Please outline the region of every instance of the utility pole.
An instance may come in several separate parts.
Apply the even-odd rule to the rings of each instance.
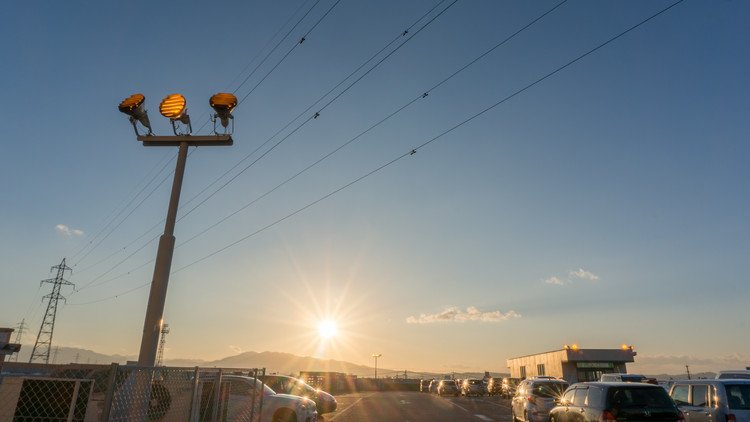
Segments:
[[[163,357],[165,346],[166,340],[166,336],[170,331],[168,324],[164,323],[162,326],[160,333],[161,334],[159,346],[157,356],[156,366],[163,366]]]
[[[78,351],[75,356],[74,364],[75,363],[77,364],[79,360],[80,354]]]
[[[27,326],[25,322],[25,317],[19,324],[16,329],[16,334],[15,338],[14,343],[19,344],[21,344],[22,335],[27,331]],[[14,362],[17,362],[20,354],[20,351],[15,353],[14,354],[11,358]]]
[[[689,369],[689,365],[686,364],[685,366],[686,368],[688,380],[692,379],[691,378],[691,375]]]
[[[373,353],[372,356],[375,360],[375,380],[377,380],[377,362],[378,358],[382,357],[382,354],[377,353]]]
[[[48,364],[50,357],[50,353],[58,304],[59,300],[65,298],[60,292],[63,285],[67,285],[74,286],[74,284],[64,279],[65,271],[72,271],[72,269],[65,264],[66,261],[64,257],[62,261],[58,266],[53,266],[51,270],[57,270],[57,276],[53,279],[42,280],[39,284],[46,283],[51,283],[53,286],[51,293],[43,297],[43,299],[48,299],[48,302],[44,318],[41,324],[37,337],[29,362],[32,363],[36,360]]]

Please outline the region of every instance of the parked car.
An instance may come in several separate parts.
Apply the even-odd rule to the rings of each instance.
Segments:
[[[616,373],[610,373],[608,374],[602,374],[599,381],[602,382],[644,382],[648,379],[643,375],[636,374]]]
[[[437,394],[437,388],[439,384],[440,381],[438,380],[432,380],[429,385],[428,390],[429,393],[433,394]]]
[[[463,382],[461,386],[461,394],[465,396],[475,395],[477,396],[481,396],[485,394],[485,387],[483,381],[480,379],[466,378]]]
[[[750,370],[725,370],[717,372],[715,379],[750,379]]]
[[[273,390],[278,393],[288,394],[298,396],[309,398],[315,402],[318,414],[323,414],[333,412],[337,409],[337,402],[333,395],[319,389],[316,389],[299,379],[287,376],[277,375],[269,375],[260,378]]]
[[[457,384],[455,380],[443,380],[439,382],[437,390],[437,394],[441,396],[446,395],[451,395],[458,396],[460,391]]]
[[[501,396],[506,398],[510,398],[514,396],[518,385],[522,380],[519,378],[509,378],[507,377],[502,379],[502,389]]]
[[[316,402],[307,398],[285,394],[278,394],[266,385],[262,385],[261,381],[252,377],[233,375],[224,375],[221,380],[229,384],[226,402],[226,420],[245,420],[250,421],[250,416],[253,415],[252,422],[313,422],[317,420]],[[260,407],[262,393],[262,408]]]
[[[420,392],[429,392],[429,387],[432,380],[426,380],[424,379],[420,381]]]
[[[502,378],[490,378],[487,384],[486,390],[487,394],[491,396],[494,395],[498,395],[502,393]]]
[[[662,387],[650,384],[627,382],[586,382],[575,384],[567,389],[558,403],[549,413],[549,422],[573,422],[596,421],[613,422],[618,421],[684,421],[684,416]]]
[[[696,380],[675,381],[670,391],[670,396],[678,407],[684,413],[686,422],[707,421],[722,422],[727,421],[746,422],[750,421],[750,380],[732,379]]]
[[[570,384],[566,381],[561,379],[543,378],[536,379],[528,379],[521,382],[517,387],[516,392],[511,401],[511,414],[514,422],[520,420],[525,422],[534,421],[547,421],[549,416],[549,412],[555,405],[557,400],[561,398],[564,391]]]

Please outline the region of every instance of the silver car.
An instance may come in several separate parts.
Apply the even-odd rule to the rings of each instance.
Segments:
[[[684,414],[686,422],[707,421],[719,422],[723,421],[750,422],[750,380],[734,379],[703,379],[699,380],[693,380],[675,381],[670,391],[670,396],[678,407]]]
[[[525,422],[547,422],[549,419],[549,412],[555,405],[569,385],[567,381],[561,379],[547,378],[526,379],[518,385],[515,394],[511,401],[511,413],[514,422],[521,420]]]
[[[463,380],[461,387],[461,394],[465,396],[475,395],[477,396],[481,396],[485,394],[486,390],[484,383],[481,379],[470,379],[472,378]]]

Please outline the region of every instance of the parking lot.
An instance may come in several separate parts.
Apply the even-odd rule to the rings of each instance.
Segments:
[[[414,422],[487,421],[511,421],[509,401],[498,396],[486,397],[455,397],[451,396],[441,397],[431,394],[415,392],[367,392],[365,393],[355,393],[337,396],[338,408],[336,412],[323,415],[322,419],[326,422],[347,422],[392,421]]]

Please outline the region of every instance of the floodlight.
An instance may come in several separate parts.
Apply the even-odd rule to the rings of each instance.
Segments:
[[[118,107],[119,111],[130,116],[130,121],[133,126],[138,136],[138,130],[136,126],[136,122],[139,122],[148,129],[148,134],[152,133],[150,122],[146,111],[144,107],[145,97],[143,94],[137,93],[130,96],[121,102]]]
[[[170,94],[163,99],[159,106],[160,112],[163,116],[168,118],[172,120],[179,120],[185,111],[186,109],[186,101],[184,97],[180,94]]]
[[[236,96],[230,93],[217,93],[211,97],[209,102],[211,107],[215,110],[216,113],[214,117],[214,124],[217,117],[220,119],[222,126],[226,129],[229,124],[229,119],[233,119],[231,112],[237,105],[237,100]]]
[[[184,133],[179,133],[175,122],[178,121],[186,125],[188,129],[187,134],[191,134],[192,130],[189,117],[186,112],[186,99],[180,94],[170,94],[164,98],[160,104],[160,113],[165,117],[169,118],[176,136]]]

